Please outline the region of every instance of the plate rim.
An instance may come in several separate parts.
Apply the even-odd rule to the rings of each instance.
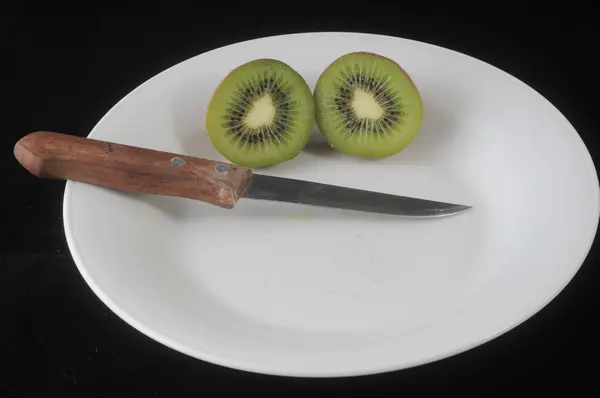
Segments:
[[[273,39],[283,39],[301,36],[323,36],[332,37],[347,36],[370,37],[375,39],[398,40],[436,48],[481,64],[525,87],[530,93],[549,104],[558,117],[559,115],[569,128],[571,136],[577,140],[588,167],[593,177],[593,197],[594,201],[593,228],[594,232],[589,235],[585,250],[581,252],[578,260],[573,259],[571,267],[572,271],[553,292],[546,295],[544,300],[531,311],[520,317],[516,316],[501,329],[490,335],[438,353],[432,357],[421,356],[419,360],[410,362],[399,360],[395,361],[396,365],[380,366],[355,366],[352,371],[339,372],[332,369],[326,372],[320,371],[314,372],[308,369],[301,371],[290,371],[271,368],[260,368],[251,362],[239,362],[234,359],[212,354],[209,350],[189,348],[161,334],[137,319],[124,310],[97,284],[88,272],[72,226],[72,220],[70,211],[73,194],[72,190],[75,182],[67,180],[64,189],[62,211],[64,232],[67,245],[74,263],[82,277],[90,289],[100,300],[103,304],[126,323],[152,340],[166,347],[196,359],[215,365],[247,372],[276,376],[309,378],[354,377],[398,371],[444,360],[486,344],[520,326],[539,313],[562,293],[585,264],[598,235],[598,228],[600,224],[600,181],[597,170],[588,146],[573,124],[568,120],[561,110],[542,94],[527,83],[508,72],[486,61],[462,52],[426,41],[399,36],[369,32],[336,30],[334,31],[311,31],[288,33],[256,37],[250,39],[237,41],[190,56],[148,77],[141,83],[125,94],[105,112],[88,133],[87,138],[95,137],[102,124],[126,101],[137,92],[153,82],[157,78],[182,64],[200,56],[206,56],[218,51],[225,51],[229,48],[249,43]]]

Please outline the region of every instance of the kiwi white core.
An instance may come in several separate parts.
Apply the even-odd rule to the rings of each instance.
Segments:
[[[383,116],[384,112],[383,108],[379,105],[375,98],[370,93],[366,92],[359,88],[354,91],[352,106],[357,117],[363,119],[369,119],[376,120]]]
[[[274,118],[276,110],[271,98],[269,95],[265,95],[254,103],[251,109],[244,120],[247,126],[251,128],[257,128],[262,126],[266,126],[271,124]]]

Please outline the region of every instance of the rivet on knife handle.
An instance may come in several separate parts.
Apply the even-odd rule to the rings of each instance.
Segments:
[[[251,169],[221,162],[131,146],[52,132],[39,131],[27,135],[18,141],[14,148],[14,155],[22,166],[37,177],[48,179],[57,179],[77,181],[129,192],[181,197],[198,200],[225,208],[234,208],[252,176]]]

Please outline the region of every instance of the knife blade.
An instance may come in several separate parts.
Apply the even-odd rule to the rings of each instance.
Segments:
[[[248,198],[292,203],[382,214],[396,215],[410,217],[436,217],[447,216],[464,212],[472,208],[468,206],[376,192],[294,179],[254,174],[242,195],[244,198]]]
[[[228,163],[117,143],[47,131],[38,131],[26,135],[15,144],[14,154],[18,162],[31,173],[40,178],[76,181],[128,192],[180,197],[197,200],[231,210],[242,199],[265,200],[410,217],[438,217],[458,214],[471,210],[470,206],[370,191],[309,181],[258,174],[249,168]]]

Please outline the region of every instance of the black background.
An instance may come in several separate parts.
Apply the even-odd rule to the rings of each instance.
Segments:
[[[0,166],[1,173],[0,310],[0,397],[46,396],[56,392],[62,397],[151,397],[218,396],[232,391],[244,396],[277,397],[300,396],[390,396],[407,392],[470,393],[486,394],[505,388],[512,393],[526,389],[556,391],[597,386],[598,322],[599,273],[596,267],[598,248],[594,245],[585,264],[567,288],[548,306],[519,327],[485,345],[456,356],[416,368],[374,376],[333,379],[302,379],[266,376],[232,370],[195,360],[157,344],[120,320],[99,301],[81,279],[65,244],[61,213],[64,183],[37,180],[21,168],[12,157],[12,146],[23,135],[34,130],[51,130],[84,136],[113,104],[141,83],[169,66],[210,49],[248,39],[276,34],[310,31],[353,31],[388,34],[420,40],[454,49],[491,63],[521,79],[547,97],[575,125],[597,162],[598,62],[594,60],[598,47],[593,35],[598,20],[592,9],[568,4],[546,10],[522,5],[517,7],[484,5],[459,9],[454,5],[446,11],[428,2],[421,12],[409,12],[403,5],[398,10],[372,2],[334,7],[336,12],[326,13],[323,5],[285,3],[272,10],[263,2],[251,2],[245,10],[223,2],[168,17],[165,9],[155,16],[142,16],[150,6],[146,4],[93,17],[32,16],[41,10],[22,2],[0,13],[3,97]]]

